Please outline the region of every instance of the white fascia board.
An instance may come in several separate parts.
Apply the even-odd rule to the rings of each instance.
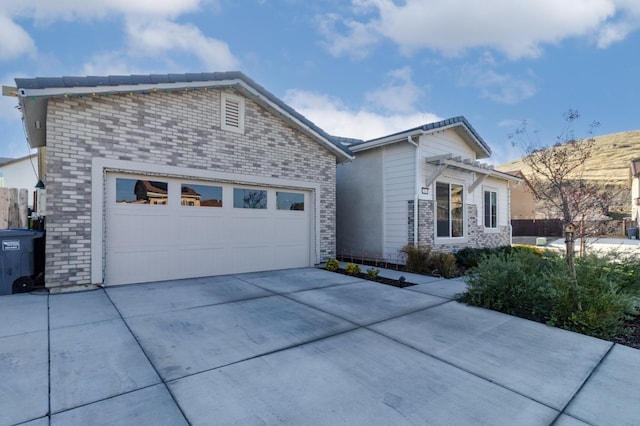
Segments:
[[[354,152],[362,151],[379,147],[396,143],[408,142],[408,138],[421,135],[424,133],[422,129],[413,130],[409,131],[374,140],[360,144],[350,146],[349,149]]]
[[[216,86],[231,86],[238,83],[234,80],[222,80],[220,81],[206,81],[186,82],[141,84],[129,85],[95,86],[56,87],[37,89],[31,89],[23,88],[19,89],[19,96],[24,97],[44,97],[66,95],[106,94],[104,93],[122,92],[133,93],[157,90],[176,90],[188,88],[204,88]]]

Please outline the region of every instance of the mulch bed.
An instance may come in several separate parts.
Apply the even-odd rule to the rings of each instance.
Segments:
[[[625,321],[624,326],[626,329],[630,330],[630,334],[618,336],[613,339],[614,342],[627,346],[629,346],[633,348],[640,349],[640,315],[636,315],[630,319]]]
[[[353,274],[348,273],[343,269],[341,268],[334,272],[345,275],[352,276],[363,279],[379,283],[396,287],[403,288],[411,286],[416,285],[416,284],[405,281],[401,281],[378,276],[375,278],[370,277],[367,273]]]

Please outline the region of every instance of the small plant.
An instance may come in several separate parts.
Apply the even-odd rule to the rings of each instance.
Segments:
[[[328,259],[325,265],[325,269],[332,272],[336,272],[339,268],[339,262],[335,259]]]
[[[406,265],[407,271],[417,273],[428,273],[429,262],[430,248],[425,247],[421,247],[408,244],[401,249],[401,253],[406,254]]]
[[[353,263],[349,262],[351,263],[347,263],[347,264],[345,267],[346,272],[351,275],[357,275],[361,273],[361,268],[357,265]]]
[[[437,274],[445,278],[451,278],[455,275],[456,265],[456,257],[450,253],[446,253],[440,252],[432,254],[430,258],[430,262],[434,270],[434,274]]]
[[[380,271],[379,269],[375,268],[368,268],[366,272],[369,279],[375,280],[377,278]]]

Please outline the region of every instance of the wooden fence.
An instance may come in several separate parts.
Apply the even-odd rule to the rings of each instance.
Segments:
[[[2,187],[0,190],[0,229],[25,229],[29,227],[28,216],[28,205],[29,191],[26,189],[6,188]]]

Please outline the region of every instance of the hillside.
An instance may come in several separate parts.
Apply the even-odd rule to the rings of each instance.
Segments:
[[[587,161],[583,178],[590,180],[599,181],[603,183],[613,184],[628,188],[630,181],[630,161],[636,158],[640,158],[640,130],[637,130],[593,137],[595,141],[592,157]],[[496,167],[497,170],[506,172],[520,170],[526,175],[530,173],[529,168],[519,159]]]

